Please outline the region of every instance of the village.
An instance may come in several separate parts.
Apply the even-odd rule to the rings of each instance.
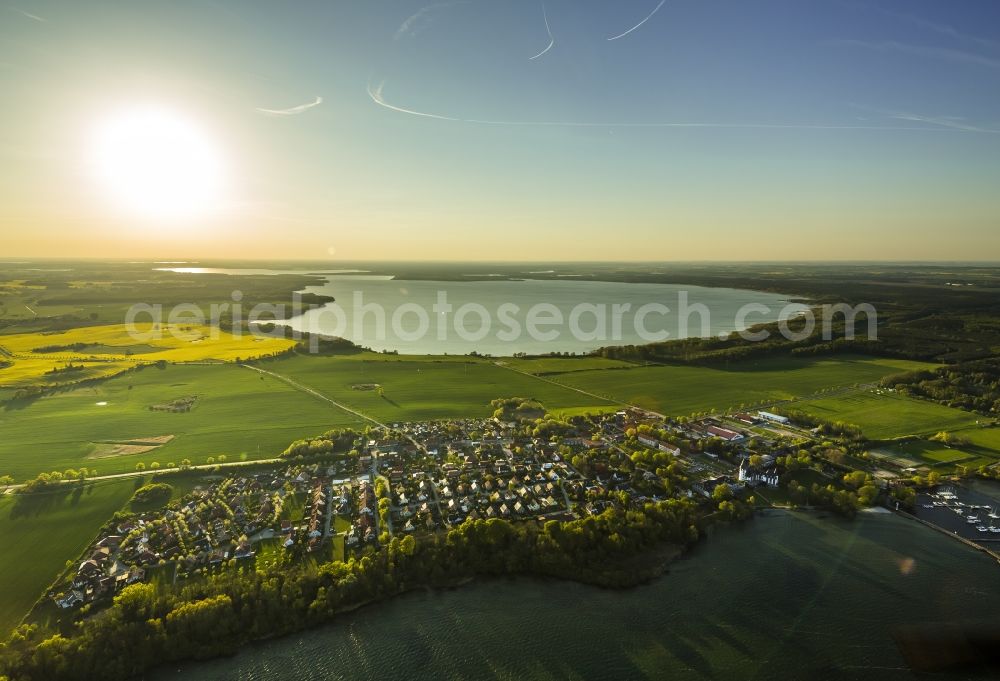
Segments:
[[[393,424],[391,429],[373,428],[357,435],[349,451],[330,452],[311,461],[291,459],[287,465],[251,472],[204,476],[204,482],[163,508],[130,514],[113,523],[91,545],[51,599],[60,609],[70,609],[107,599],[131,583],[165,579],[173,583],[199,575],[265,560],[349,560],[388,542],[393,537],[438,532],[472,519],[522,521],[570,520],[600,513],[611,507],[640,507],[647,502],[682,496],[706,501],[744,497],[757,488],[777,488],[781,474],[776,459],[793,452],[809,432],[794,427],[786,417],[765,412],[673,422],[635,408],[569,422],[543,419],[528,423],[505,419],[499,412],[494,418]]]

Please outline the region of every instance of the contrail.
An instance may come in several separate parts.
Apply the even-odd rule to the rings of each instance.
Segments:
[[[544,22],[547,33],[550,39],[550,43],[539,53],[529,58],[530,60],[534,60],[546,54],[554,45],[555,41],[547,19],[547,12],[544,3],[542,5]]]
[[[16,7],[10,7],[11,10],[27,18],[37,22],[43,23],[47,23],[46,19],[40,16],[31,13]]]
[[[417,111],[396,106],[389,103],[381,96],[384,82],[373,88],[370,82],[368,88],[368,93],[371,99],[377,104],[385,108],[398,112],[422,117],[455,122],[464,122],[462,119]]]
[[[299,114],[307,110],[317,106],[323,103],[323,98],[317,95],[314,100],[314,101],[284,109],[277,109],[255,108],[258,112],[270,115],[286,116]]]
[[[619,39],[627,35],[641,27],[659,11],[661,7],[665,4],[666,0],[661,0],[651,13],[643,19],[637,24],[631,28],[620,34],[607,38],[608,42]]]
[[[622,122],[552,121],[518,121],[463,118],[416,110],[398,106],[387,101],[383,95],[384,81],[374,88],[369,82],[367,92],[373,102],[386,109],[400,113],[437,120],[470,124],[516,127],[618,128],[642,128],[655,129],[678,128],[789,130],[897,131],[947,132],[972,134],[977,133],[1000,134],[998,130],[983,129],[967,127],[922,126],[817,124],[693,122],[676,121],[672,122]]]

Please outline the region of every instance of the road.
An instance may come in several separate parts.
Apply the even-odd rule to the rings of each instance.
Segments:
[[[334,407],[387,430],[392,430],[388,425],[359,411],[332,399],[321,393],[286,376],[254,366],[246,364],[240,364],[240,366],[277,379],[313,397],[329,404]],[[244,465],[281,463],[284,459],[277,458],[257,459],[250,461],[239,461],[189,466],[186,470],[212,470],[219,467],[236,467]],[[138,477],[154,473],[176,472],[183,469],[176,467],[174,468],[163,468],[156,470],[135,471],[91,477],[86,478],[87,482]],[[5,487],[0,494],[7,494],[24,487],[23,482]],[[426,452],[422,445],[407,434],[407,439],[420,449]],[[68,484],[75,481],[64,481]]]
[[[334,501],[333,486],[328,484],[324,491],[326,495],[326,506],[324,534],[324,538],[329,538],[331,535],[331,527]]]
[[[264,464],[277,464],[288,460],[279,458],[258,459],[246,461],[238,461],[209,464],[193,465],[186,468],[175,467],[171,468],[161,468],[154,470],[135,471],[84,478],[86,482],[103,481],[148,476],[146,475],[196,470],[213,471],[218,468],[237,467]],[[5,487],[2,493],[10,493],[25,486],[24,482]],[[72,484],[79,481],[78,479],[63,480],[61,484]]]

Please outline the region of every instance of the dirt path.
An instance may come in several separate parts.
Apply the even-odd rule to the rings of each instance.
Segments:
[[[304,385],[289,377],[251,365],[245,364],[240,364],[240,366],[277,379],[304,393],[308,394],[341,410],[349,413],[383,428],[390,430],[389,426],[367,415],[344,404],[334,400],[314,389]]]
[[[495,361],[494,365],[556,386],[573,391],[600,401],[635,409],[649,413],[661,418],[666,418],[665,416],[646,408],[636,405],[591,392],[541,376],[515,368],[501,361]]]

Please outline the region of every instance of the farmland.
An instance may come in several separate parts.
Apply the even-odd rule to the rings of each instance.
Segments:
[[[457,357],[416,357],[363,353],[336,357],[295,356],[264,363],[262,367],[289,377],[363,413],[383,421],[428,420],[445,418],[485,416],[490,413],[489,402],[498,397],[531,397],[540,401],[549,409],[571,408],[600,410],[613,404],[480,360]]]
[[[554,377],[561,383],[669,415],[686,415],[699,412],[728,409],[743,404],[767,403],[806,396],[821,390],[874,382],[887,375],[932,366],[927,364],[904,360],[850,356],[836,356],[825,358],[779,358],[733,363],[728,366],[649,366],[610,370],[577,371]]]
[[[275,338],[260,338],[247,334],[238,336],[204,325],[170,324],[157,325],[136,323],[131,330],[123,324],[105,325],[58,331],[6,335],[1,339],[5,354],[12,366],[0,370],[0,385],[18,387],[28,385],[50,386],[113,375],[137,364],[156,362],[236,361],[280,353],[294,346],[294,341]]]
[[[637,364],[630,362],[599,357],[542,357],[540,358],[507,359],[501,360],[504,365],[524,372],[539,375],[556,374],[592,370],[617,369],[634,368]]]
[[[1000,429],[978,425],[985,419],[972,413],[927,401],[910,398],[881,390],[851,392],[837,396],[800,400],[793,407],[826,421],[843,422],[859,427],[866,438],[873,440],[888,440],[874,448],[874,456],[892,461],[899,466],[926,466],[941,472],[951,472],[958,466],[970,469],[995,463],[1000,457]],[[941,432],[946,432],[957,437],[957,442],[946,444],[929,438]]]
[[[7,547],[0,555],[0,581],[3,585],[4,598],[0,600],[0,635],[6,635],[20,620],[64,568],[67,560],[72,560],[87,546],[103,523],[126,503],[134,491],[134,480],[92,482],[82,488],[29,496],[0,495],[0,533]]]
[[[828,421],[839,421],[858,426],[869,439],[889,439],[906,436],[928,436],[943,431],[951,431],[975,425],[978,418],[975,414],[929,402],[881,392],[866,391],[827,398],[804,400],[795,404],[796,408]]]
[[[275,377],[257,374],[241,367],[223,364],[148,366],[88,387],[71,389],[31,401],[11,402],[0,414],[4,437],[0,444],[1,472],[22,480],[44,471],[84,466],[104,474],[133,471],[137,463],[205,462],[208,456],[224,455],[230,460],[274,457],[291,441],[343,425],[359,425],[359,418],[321,401]],[[923,365],[907,361],[850,357],[815,360],[792,359],[751,362],[725,369],[683,366],[615,367],[622,363],[599,360],[609,368],[572,371],[572,362],[590,363],[592,358],[531,360],[530,368],[547,374],[562,367],[544,380],[481,359],[458,357],[421,357],[359,353],[335,356],[289,356],[263,362],[260,367],[286,377],[373,418],[389,422],[484,416],[490,412],[489,402],[498,397],[533,397],[555,413],[570,414],[612,409],[624,401],[672,415],[727,408],[746,403],[794,398],[827,388],[877,380],[881,376]],[[918,408],[950,414],[955,411],[920,401]],[[575,391],[572,387],[610,397],[607,401]],[[947,429],[945,421],[924,430]],[[823,399],[807,403],[823,407]]]
[[[336,427],[359,423],[355,417],[297,390],[279,380],[231,365],[149,367],[128,373],[93,386],[69,390],[30,401],[9,403],[0,413],[0,448],[1,474],[10,474],[21,480],[42,472],[83,466],[103,474],[132,471],[138,462],[166,464],[188,458],[195,463],[204,463],[208,456],[226,455],[229,460],[276,457],[291,441]],[[167,443],[144,452],[113,454],[132,451],[128,445],[173,435]],[[177,401],[194,397],[190,411],[173,411],[168,407]],[[166,405],[164,411],[150,409]]]

